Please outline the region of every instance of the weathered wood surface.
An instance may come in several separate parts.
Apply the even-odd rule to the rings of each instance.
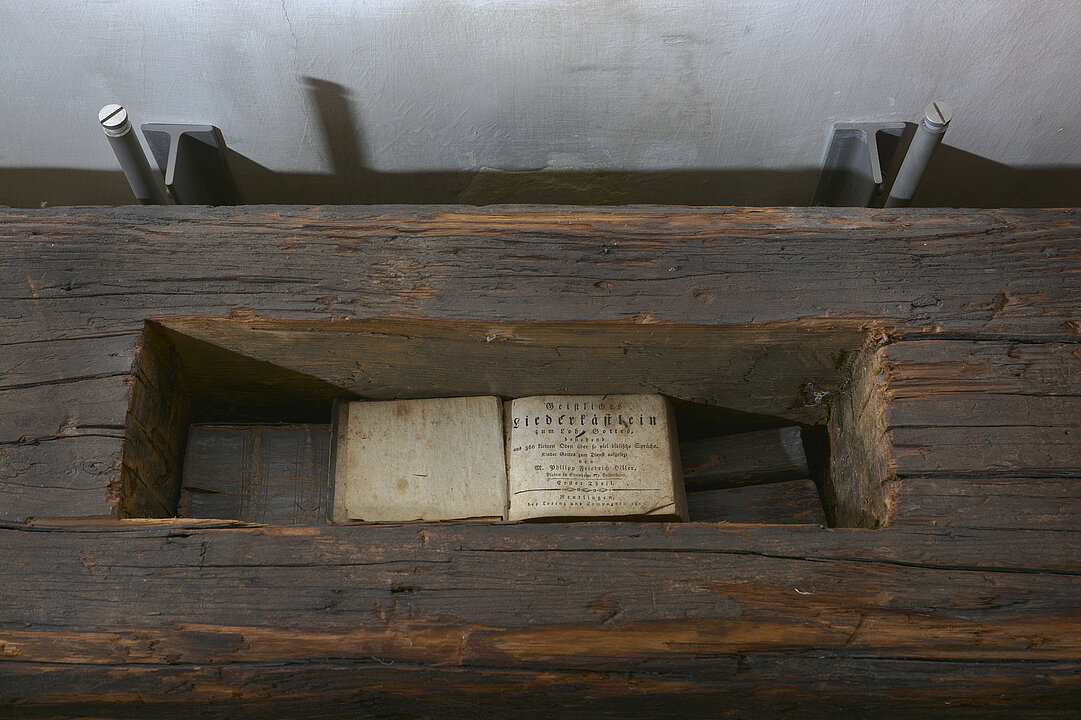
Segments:
[[[223,519],[274,525],[318,525],[328,523],[330,427],[316,424],[194,424],[188,435],[177,516],[188,518]],[[711,478],[737,478],[736,485],[704,491],[688,482],[688,502],[691,521],[796,524],[822,524],[826,522],[816,486],[810,479],[786,480],[798,472],[808,473],[798,428],[783,428],[718,438],[698,443],[680,445],[684,479],[697,477],[705,466]]]
[[[13,664],[9,677],[42,702],[0,708],[0,717],[32,718],[77,717],[191,717],[221,718],[312,717],[342,719],[361,717],[444,717],[505,718],[508,711],[522,718],[579,717],[662,717],[677,710],[693,717],[751,718],[764,717],[813,718],[830,716],[882,714],[894,718],[963,717],[982,718],[1075,717],[1077,686],[1061,680],[1068,673],[1081,674],[1081,664],[1010,661],[987,663],[846,657],[824,652],[807,657],[770,653],[743,653],[726,659],[711,659],[708,669],[692,661],[686,665],[696,678],[694,683],[662,673],[642,672],[617,678],[620,692],[613,692],[613,674],[602,671],[551,671],[541,675],[505,668],[457,668],[391,663],[377,657],[348,661],[320,661],[295,665],[239,663],[222,666],[146,666],[131,664],[109,666]],[[91,687],[100,701],[75,700],[56,688]],[[148,700],[146,687],[154,685],[169,699]]]
[[[1081,215],[1076,211],[967,211],[503,208],[273,208],[72,209],[0,212],[0,519],[0,715],[157,717],[191,711],[223,717],[316,712],[328,716],[421,714],[654,716],[682,705],[691,715],[822,717],[885,710],[898,717],[1074,717],[1081,693],[1081,444],[1076,415],[1081,394]],[[145,318],[164,314],[310,320],[404,316],[481,321],[613,321],[731,326],[770,322],[802,327],[876,327],[896,341],[879,351],[888,404],[883,429],[894,474],[892,523],[879,531],[723,524],[530,526],[490,524],[277,528],[204,521],[121,521],[102,519],[115,505],[132,362]]]
[[[810,478],[757,485],[741,486],[687,493],[690,520],[697,522],[716,522],[770,524],[827,524],[816,485]]]
[[[180,517],[239,520],[246,522],[289,525],[327,523],[329,491],[330,429],[328,425],[302,424],[278,425],[224,425],[200,424],[192,426],[187,438],[182,483],[177,513]]]
[[[792,481],[808,477],[810,473],[799,426],[790,426],[747,433],[734,434],[681,443],[680,450],[684,480],[689,492],[751,484]]]
[[[1081,544],[1074,533],[1032,531],[1017,541],[1015,531],[962,532],[918,527],[868,531],[714,525],[406,525],[293,528],[207,529],[196,524],[128,521],[124,530],[51,530],[41,524],[5,528],[4,665],[13,683],[51,666],[53,673],[99,665],[102,673],[69,691],[51,685],[52,702],[85,702],[109,676],[167,702],[219,700],[237,664],[297,668],[298,680],[282,679],[279,693],[312,672],[313,692],[321,668],[375,662],[389,668],[381,687],[340,689],[317,702],[364,697],[405,713],[418,695],[505,691],[511,707],[529,703],[487,674],[497,667],[528,687],[547,687],[570,675],[597,712],[646,687],[675,703],[713,698],[727,715],[748,716],[748,707],[732,698],[745,681],[739,667],[764,654],[803,668],[804,677],[756,675],[753,708],[763,709],[774,683],[793,692],[779,707],[829,688],[835,703],[866,707],[937,708],[973,718],[993,711],[1009,698],[1026,700],[1026,710],[1064,713],[1064,701],[1081,691],[1076,659],[1081,647],[1077,602],[1081,588]],[[179,669],[218,667],[220,683],[173,685],[166,679]],[[478,670],[421,693],[410,678],[449,669]],[[116,671],[127,663],[164,671],[140,684]],[[971,682],[942,687],[936,663],[946,662]],[[863,676],[876,665],[883,671],[876,683],[840,682],[838,672]],[[822,697],[795,708],[807,716],[826,705]],[[915,691],[917,675],[938,687],[928,692]],[[1013,545],[1016,558],[998,558],[1005,543]],[[242,705],[259,699],[241,691]]]

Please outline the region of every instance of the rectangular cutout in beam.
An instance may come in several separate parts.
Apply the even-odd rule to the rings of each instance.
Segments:
[[[878,356],[885,335],[864,325],[804,326],[787,323],[735,326],[602,323],[497,323],[391,319],[321,322],[203,317],[164,317],[147,320],[135,365],[118,514],[123,517],[168,517],[177,513],[188,430],[193,423],[328,423],[334,399],[389,399],[495,395],[507,398],[546,394],[662,393],[674,401],[679,438],[684,441],[798,424],[804,429],[812,478],[818,484],[830,526],[879,527],[888,520],[888,464],[882,420],[884,406]]]

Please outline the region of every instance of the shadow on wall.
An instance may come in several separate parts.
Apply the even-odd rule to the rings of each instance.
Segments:
[[[345,86],[314,78],[305,78],[309,100],[319,119],[330,156],[331,173],[282,173],[273,171],[228,148],[227,156],[245,204],[345,204],[458,203],[478,205],[504,203],[733,205],[756,206],[808,206],[818,181],[819,167],[784,170],[736,169],[715,170],[681,169],[651,171],[593,170],[545,170],[513,172],[486,169],[473,171],[378,172],[367,167],[362,135]],[[1081,205],[1081,167],[1010,167],[944,144],[939,148],[913,201],[915,207],[1072,207]],[[37,207],[48,205],[121,205],[135,201],[120,169],[108,171],[47,168],[0,168],[0,206]]]

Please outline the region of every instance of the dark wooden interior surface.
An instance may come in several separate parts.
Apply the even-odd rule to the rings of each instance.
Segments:
[[[713,437],[700,440],[681,442],[680,449],[684,481],[689,492],[772,482],[782,482],[807,478],[810,474],[800,428],[796,425]]]
[[[329,517],[331,427],[327,425],[294,423],[290,424],[192,424],[187,435],[181,485],[175,515],[183,518],[224,519],[271,525],[326,525]],[[733,435],[682,445],[680,449],[689,515],[691,521],[790,524],[827,524],[816,485],[810,478],[798,427],[791,427]]]
[[[329,514],[330,453],[331,435],[329,425],[302,424],[247,425],[200,424],[191,426],[187,435],[181,487],[175,515],[189,518],[228,519],[265,524],[300,525],[326,524]]]
[[[257,208],[169,208],[0,210],[0,717],[521,716],[849,717],[888,711],[891,717],[1076,717],[1081,695],[1081,217],[1078,211],[459,207]],[[556,321],[756,327],[760,322],[879,331],[890,341],[874,357],[885,385],[884,435],[893,514],[883,530],[829,529],[818,525],[577,523],[552,525],[465,523],[294,527],[192,519],[115,519],[135,351],[148,317],[215,316],[242,322],[426,318],[483,322]],[[832,411],[859,415],[858,391]]]

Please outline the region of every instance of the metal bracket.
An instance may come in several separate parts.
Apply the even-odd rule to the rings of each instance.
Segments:
[[[834,125],[834,130],[812,202],[815,206],[871,206],[876,194],[881,190],[885,173],[889,168],[907,124],[903,122],[866,122],[862,123],[838,123]]]
[[[141,128],[158,166],[165,178],[165,183],[176,204],[240,205],[240,196],[225,157],[225,142],[219,129],[211,125],[146,123]]]

